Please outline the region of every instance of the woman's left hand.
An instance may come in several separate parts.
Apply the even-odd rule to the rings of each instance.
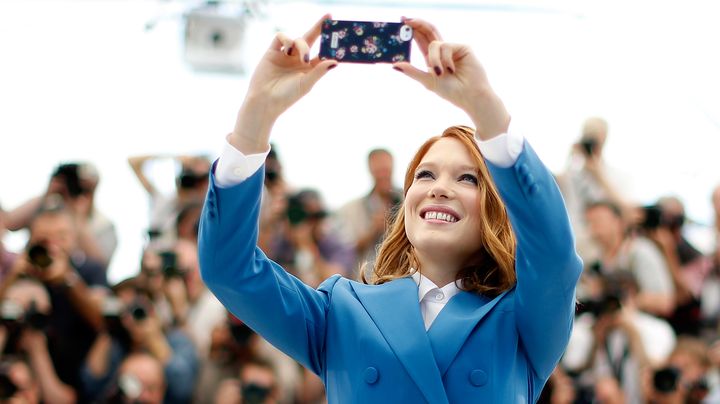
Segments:
[[[415,40],[423,54],[428,68],[427,73],[406,62],[395,63],[394,67],[422,84],[427,88],[465,111],[472,119],[476,127],[478,138],[485,140],[506,132],[510,121],[510,117],[502,102],[492,89],[489,83],[484,69],[469,47],[465,45],[443,42],[439,33],[433,25],[420,19],[404,19],[405,23],[413,28]]]

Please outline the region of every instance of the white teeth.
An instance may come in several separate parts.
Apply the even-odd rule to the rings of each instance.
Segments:
[[[452,215],[446,213],[433,211],[429,211],[425,213],[425,219],[428,220],[439,220],[452,223],[456,222],[456,218]]]

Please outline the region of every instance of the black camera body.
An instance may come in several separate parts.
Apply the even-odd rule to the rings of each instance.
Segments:
[[[670,366],[664,368],[658,369],[653,375],[653,386],[655,390],[661,393],[670,393],[676,391],[680,380],[681,371],[674,367]]]
[[[583,138],[579,143],[582,149],[583,153],[587,156],[591,156],[595,154],[598,146],[598,142],[597,139],[590,137],[586,137],[588,138]]]
[[[179,268],[178,262],[177,255],[174,251],[170,250],[166,250],[158,253],[161,259],[161,267],[163,275],[167,278],[176,277],[184,277],[186,271]]]
[[[207,178],[207,174],[198,174],[192,171],[188,170],[183,170],[179,176],[178,181],[180,188],[185,189],[191,189],[196,187],[204,182]]]

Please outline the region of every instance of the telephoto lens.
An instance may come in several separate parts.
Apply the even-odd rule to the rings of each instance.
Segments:
[[[30,245],[27,251],[29,260],[31,264],[39,268],[45,269],[49,267],[53,262],[48,250],[46,246],[40,243],[37,243]]]

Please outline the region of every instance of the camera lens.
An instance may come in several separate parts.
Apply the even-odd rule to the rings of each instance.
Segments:
[[[52,263],[52,259],[49,255],[48,249],[42,244],[32,244],[28,249],[28,257],[32,265],[43,269],[49,267]]]
[[[149,316],[148,315],[147,311],[144,306],[141,305],[136,303],[130,309],[130,313],[135,321],[140,321],[145,319]]]
[[[658,392],[665,393],[669,393],[675,391],[680,377],[680,372],[677,368],[671,367],[667,367],[662,369],[657,370],[653,376],[653,383],[655,388]]]

